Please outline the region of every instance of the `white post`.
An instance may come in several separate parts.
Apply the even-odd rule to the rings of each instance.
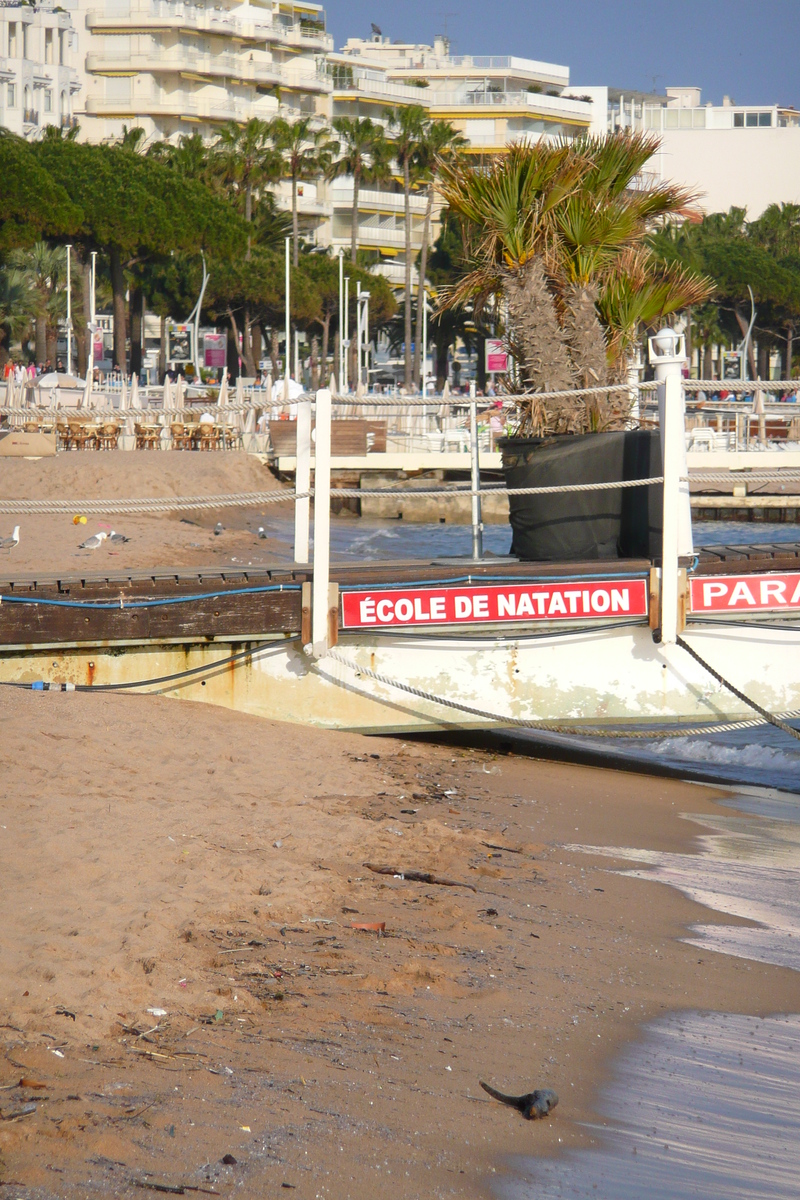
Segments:
[[[360,385],[362,377],[361,372],[362,323],[361,288],[361,284],[357,280],[356,307],[356,321],[357,368],[356,385],[356,389]]]
[[[286,402],[289,398],[289,381],[291,357],[290,284],[290,248],[291,240],[288,236],[285,240],[285,342],[283,398]]]
[[[685,403],[681,373],[685,353],[683,336],[665,328],[650,340],[650,355],[658,383],[659,419],[663,466],[663,517],[661,585],[661,642],[667,644],[674,643],[680,632],[679,609],[679,557],[693,555],[690,502],[685,437]]]
[[[474,561],[479,561],[483,558],[481,498],[479,494],[480,482],[479,450],[478,437],[476,388],[475,381],[470,381],[470,440],[471,462],[471,484],[472,494],[471,498],[472,532],[472,557]]]
[[[300,361],[299,336],[299,330],[296,329],[294,335],[294,379],[299,382],[301,378]]]
[[[329,572],[330,562],[330,460],[331,438],[331,393],[327,388],[316,392],[316,407],[314,539],[312,602],[312,652],[315,657],[322,657],[328,649]]]
[[[294,558],[296,563],[309,563],[309,533],[310,499],[307,494],[310,488],[311,430],[311,399],[303,399],[297,403],[295,491],[299,496],[305,493],[304,498],[295,500]]]
[[[421,356],[422,368],[421,391],[423,396],[427,396],[426,385],[426,381],[428,370],[427,358],[428,348],[427,293],[426,287],[423,283],[422,292],[423,315],[422,322],[422,354]]]
[[[66,330],[67,338],[67,354],[66,373],[71,376],[72,370],[72,325],[71,302],[71,244],[66,244],[66,274],[67,308]]]
[[[350,278],[345,276],[344,283],[344,299],[343,326],[344,336],[342,341],[343,349],[343,362],[341,384],[342,392],[345,393],[349,390],[349,356],[348,354],[350,342],[349,337],[349,286]]]
[[[345,335],[344,328],[344,283],[343,270],[344,252],[341,248],[338,253],[339,263],[339,360],[337,367],[337,376],[341,390],[344,391],[344,360],[345,354],[344,339]]]
[[[96,319],[95,310],[96,298],[95,294],[96,280],[96,252],[92,252],[91,256],[90,279],[90,319],[88,323],[88,327],[90,334],[90,345],[87,360],[86,386],[89,393],[93,386],[94,354],[94,338],[96,330]]]

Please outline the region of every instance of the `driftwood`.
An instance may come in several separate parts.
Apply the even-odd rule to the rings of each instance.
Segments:
[[[476,892],[476,887],[468,883],[437,876],[432,873],[389,866],[383,866],[364,862],[365,867],[376,874],[393,876],[397,876],[404,880],[434,885],[453,887],[463,887]]]

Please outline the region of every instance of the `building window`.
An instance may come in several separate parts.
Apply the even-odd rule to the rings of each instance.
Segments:
[[[759,127],[772,127],[772,113],[768,112],[763,112],[759,114]]]
[[[54,45],[52,28],[47,28],[45,31],[45,64],[53,64],[53,51]]]
[[[17,57],[17,22],[11,22],[8,27],[8,55],[11,59]]]
[[[8,83],[7,88],[7,106],[10,110],[16,108],[16,83]]]
[[[52,102],[52,90],[48,89],[44,89],[44,113],[52,113],[53,109]]]
[[[758,114],[754,112],[748,112],[746,115],[746,119],[745,123],[747,128],[753,127],[757,127],[758,123]]]

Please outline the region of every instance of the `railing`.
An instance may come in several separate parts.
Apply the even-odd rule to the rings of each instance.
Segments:
[[[280,66],[269,62],[251,61],[244,53],[240,55],[225,53],[215,55],[201,54],[192,49],[177,47],[165,50],[155,46],[152,50],[130,54],[110,52],[91,53],[86,56],[87,71],[95,72],[127,66],[132,69],[148,71],[154,74],[167,73],[179,73],[188,69],[201,74],[274,84],[281,83],[284,77]]]
[[[36,110],[27,108],[23,112],[23,123],[26,124],[37,126],[39,125],[39,116]]]

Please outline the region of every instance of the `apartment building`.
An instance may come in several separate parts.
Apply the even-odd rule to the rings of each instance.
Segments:
[[[47,125],[69,127],[73,122],[73,105],[80,87],[79,75],[74,66],[76,59],[76,32],[69,14],[50,0],[34,5],[8,0],[0,6],[0,126],[27,138],[37,137]]]
[[[721,105],[703,104],[701,89],[694,87],[667,87],[664,94],[623,91],[606,87],[589,87],[577,89],[590,95],[595,108],[595,125],[610,132],[622,128],[650,131],[659,137],[661,146],[648,165],[649,179],[683,184],[698,195],[698,206],[707,213],[728,211],[731,206],[746,208],[749,220],[756,219],[770,203],[800,203],[800,111],[779,105],[739,105],[726,95]]]
[[[332,42],[325,30],[324,10],[319,4],[268,0],[240,3],[190,3],[183,0],[63,0],[74,15],[85,82],[83,102],[78,112],[83,137],[95,141],[118,138],[126,125],[143,127],[147,140],[173,139],[184,133],[198,132],[210,139],[225,122],[313,112],[332,87],[322,64]]]

